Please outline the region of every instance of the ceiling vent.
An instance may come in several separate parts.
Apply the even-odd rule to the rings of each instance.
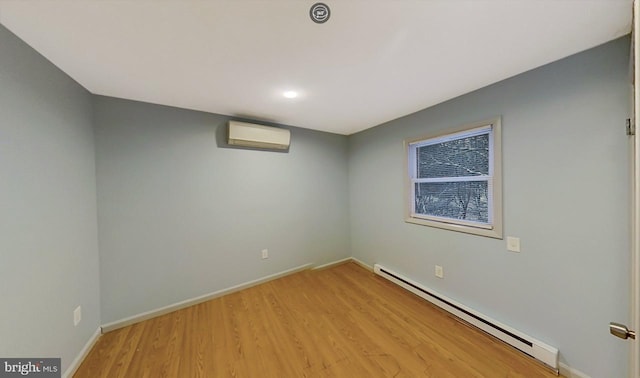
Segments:
[[[276,150],[288,150],[290,143],[290,131],[287,129],[272,127],[235,121],[229,121],[228,128],[228,145]]]

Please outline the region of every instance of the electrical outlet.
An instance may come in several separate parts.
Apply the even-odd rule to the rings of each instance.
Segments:
[[[443,278],[444,276],[443,267],[438,265],[436,265],[435,268],[435,276],[439,278]]]
[[[268,249],[263,249],[262,252],[262,259],[267,259],[269,257],[268,254],[269,253]]]
[[[507,250],[509,251],[516,252],[520,252],[520,239],[517,237],[507,237]]]
[[[80,322],[82,317],[81,306],[78,306],[73,312],[74,326],[77,326]]]

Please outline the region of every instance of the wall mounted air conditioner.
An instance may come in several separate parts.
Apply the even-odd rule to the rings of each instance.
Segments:
[[[286,129],[235,121],[229,121],[228,126],[228,145],[238,146],[259,148],[281,150],[285,150],[289,148],[290,142],[290,131]]]

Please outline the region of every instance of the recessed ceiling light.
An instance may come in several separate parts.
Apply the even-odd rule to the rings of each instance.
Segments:
[[[290,99],[295,98],[299,95],[298,94],[296,91],[285,91],[284,93],[283,91],[283,96]]]

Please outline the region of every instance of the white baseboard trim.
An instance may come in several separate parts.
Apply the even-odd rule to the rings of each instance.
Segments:
[[[374,272],[374,270],[373,266],[369,265],[358,259],[354,257],[351,257],[351,260],[362,267],[370,271],[370,272]]]
[[[234,286],[207,294],[179,302],[119,320],[102,325],[102,333],[109,332],[121,328],[149,319],[197,304],[248,288],[269,281],[309,269],[314,265],[312,264],[307,264],[297,267]]]
[[[99,326],[84,346],[70,365],[62,375],[62,377],[71,378],[75,373],[85,358],[91,350],[101,335],[101,329]]]
[[[565,364],[561,362],[559,364],[559,371],[561,375],[567,378],[591,378],[590,376]]]
[[[331,262],[321,265],[313,267],[312,270],[318,270],[330,268],[334,266],[340,265],[349,262],[353,262],[362,267],[370,271],[370,272],[374,272],[374,268],[371,266],[356,258],[352,257],[349,257],[342,259]]]
[[[331,262],[321,265],[313,267],[312,270],[318,270],[325,269],[352,261],[352,257],[349,257],[342,259]]]

